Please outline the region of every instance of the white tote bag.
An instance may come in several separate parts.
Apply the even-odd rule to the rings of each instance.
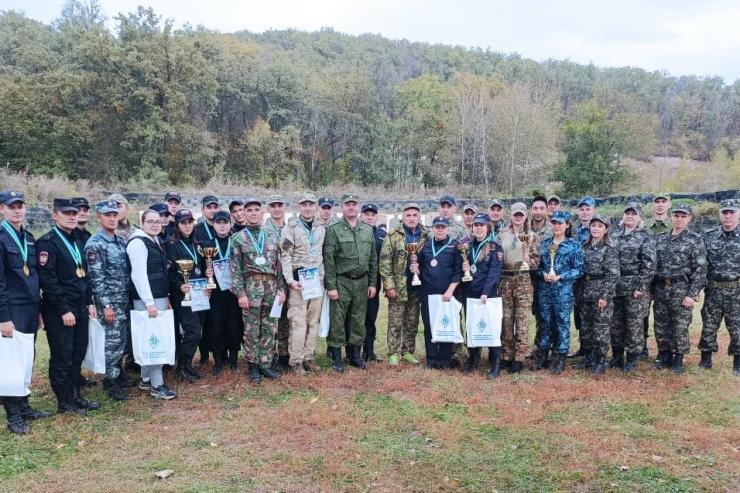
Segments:
[[[325,291],[324,293],[322,309],[320,317],[320,321],[319,336],[324,338],[328,336],[330,325],[330,301]]]
[[[501,346],[502,307],[502,299],[498,297],[496,298],[488,298],[485,304],[481,303],[480,298],[466,298],[466,313],[467,347],[497,347]]]
[[[448,302],[444,302],[441,295],[429,295],[428,300],[432,340],[433,343],[460,343],[464,342],[460,329],[460,313],[462,306],[454,297]]]
[[[34,355],[34,334],[26,334],[14,330],[13,337],[0,337],[0,396],[9,396],[22,397],[27,396],[30,392],[29,388],[31,380]]]
[[[157,318],[150,318],[146,310],[131,310],[131,327],[134,358],[137,364],[143,366],[168,364],[174,366],[175,358],[175,341],[173,310],[159,311]]]
[[[105,332],[99,320],[91,318],[89,322],[88,331],[88,344],[86,354],[81,366],[97,374],[105,374],[106,369],[105,360]]]

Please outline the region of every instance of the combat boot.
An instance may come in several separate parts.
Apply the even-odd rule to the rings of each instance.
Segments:
[[[511,361],[502,359],[500,366],[501,369],[504,370],[509,370],[514,361]],[[489,351],[489,358],[493,357],[491,355]]]
[[[192,377],[196,380],[198,380],[202,379],[202,375],[192,366],[192,361],[193,360],[189,359],[185,361],[184,366],[184,371],[186,372]]]
[[[533,371],[538,371],[543,369],[543,361],[547,357],[543,354],[547,352],[538,348],[534,352],[532,356],[532,360],[531,369]]]
[[[480,348],[470,348],[468,357],[463,371],[466,373],[472,373],[476,371],[480,362]]]
[[[52,416],[52,413],[44,411],[37,410],[30,406],[28,396],[24,396],[19,398],[18,402],[21,415],[24,420],[35,420],[44,418]]]
[[[3,402],[6,413],[7,427],[9,431],[15,434],[26,434],[30,433],[30,429],[21,414],[20,401],[20,397],[5,397]]]
[[[679,353],[675,353],[673,356],[672,366],[672,370],[674,374],[681,374],[684,372],[683,365],[683,354]]]
[[[624,368],[624,348],[617,346],[612,346],[612,358],[609,363],[609,368]]]
[[[663,350],[658,350],[655,362],[655,369],[662,369],[668,367],[667,363],[669,351]]]
[[[547,369],[549,368],[551,363],[550,356],[550,350],[543,351],[543,355],[541,363],[543,369]],[[553,351],[553,355],[555,354]]]
[[[57,394],[58,405],[57,412],[60,414],[86,415],[86,409],[79,406],[74,402],[72,389],[69,389],[65,391],[54,392]]]
[[[344,367],[342,363],[341,348],[333,347],[328,347],[329,356],[331,357],[332,361],[332,367],[335,371],[339,373],[343,373]]]
[[[228,350],[228,364],[229,368],[233,370],[237,369],[238,365],[238,350]]]
[[[588,351],[582,361],[573,365],[574,370],[575,369],[587,369],[592,367],[593,365],[593,351]]]
[[[258,364],[254,363],[249,363],[249,367],[248,376],[251,383],[258,384],[262,382],[262,376],[260,372]]]
[[[72,385],[72,398],[73,402],[76,406],[86,410],[96,410],[100,408],[100,404],[96,401],[89,401],[85,399],[82,393],[80,385]]]
[[[110,398],[114,400],[121,401],[125,401],[129,399],[128,393],[119,385],[117,380],[110,379],[104,378],[103,382],[103,386]]]
[[[701,359],[698,366],[699,366],[706,369],[711,369],[712,367],[712,352],[710,351],[702,351],[701,354]]]
[[[559,375],[564,371],[565,367],[565,362],[567,355],[560,353],[555,353],[554,359],[552,363],[552,368],[548,371],[553,375]]]
[[[117,378],[116,377],[116,381],[119,386],[123,388],[132,388],[136,386],[136,382],[128,377],[125,371],[121,369]]]
[[[490,362],[490,370],[487,376],[488,378],[495,379],[500,376],[501,366],[501,359],[502,347],[495,347],[491,349],[489,354]]]
[[[268,368],[259,368],[259,373],[266,378],[270,380],[276,380],[281,378],[281,373],[278,371],[270,367],[266,367]]]
[[[347,347],[348,359],[348,363],[352,366],[361,369],[366,369],[367,365],[360,355],[360,346],[348,345]]]
[[[277,359],[277,364],[278,368],[283,369],[287,369],[290,367],[289,362],[289,355],[279,355]]]
[[[185,367],[185,363],[181,361],[178,364],[176,372],[177,376],[183,381],[189,383],[194,383],[196,380],[190,373],[186,371]]]
[[[640,353],[629,353],[629,351],[626,355],[626,362],[623,368],[623,373],[628,373],[633,372],[636,368],[636,364],[639,354]]]
[[[226,357],[224,353],[220,352],[213,352],[214,362],[214,366],[212,370],[212,375],[216,376],[221,374],[224,370],[225,366],[225,359]]]
[[[595,353],[594,359],[594,363],[591,370],[592,374],[600,375],[605,373],[606,369],[606,355],[599,353]]]
[[[733,371],[735,375],[736,376],[740,376],[740,355],[734,355],[733,364]]]

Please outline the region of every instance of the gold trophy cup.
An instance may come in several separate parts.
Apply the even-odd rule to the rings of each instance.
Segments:
[[[214,247],[200,247],[199,245],[198,249],[199,253],[205,258],[207,268],[213,272],[213,257],[217,254],[217,249]],[[207,277],[207,282],[206,289],[215,289],[218,288],[212,275]]]
[[[190,272],[194,267],[194,263],[192,260],[184,259],[175,261],[177,262],[178,268],[183,275],[184,283],[188,285],[189,281]],[[187,307],[192,305],[191,297],[189,292],[186,292],[180,306]]]
[[[550,256],[550,263],[551,265],[549,273],[550,276],[556,276],[556,273],[554,269],[554,262],[555,258],[559,245],[554,243],[548,247],[548,251]]]
[[[459,250],[464,263],[468,258],[468,254],[470,247],[468,243],[460,243],[458,246],[458,250]],[[469,282],[473,280],[473,278],[469,269],[465,270],[462,278],[462,282]]]
[[[417,255],[419,251],[419,243],[413,242],[415,243],[408,243],[404,246],[407,253],[411,255],[411,263],[417,263]],[[412,283],[411,281],[412,286],[418,286],[422,284],[419,278],[417,273],[413,273]]]
[[[523,254],[529,250],[529,235],[525,232],[521,232],[517,234],[517,239],[521,242],[522,246],[522,252]],[[520,270],[523,271],[529,271],[530,269],[529,263],[523,260]]]

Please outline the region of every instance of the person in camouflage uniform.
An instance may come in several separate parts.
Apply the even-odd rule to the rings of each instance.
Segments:
[[[242,312],[245,330],[244,335],[245,356],[249,365],[249,377],[251,382],[260,383],[263,376],[272,380],[280,378],[280,373],[272,368],[275,351],[275,338],[277,331],[277,320],[269,317],[276,296],[282,304],[286,298],[286,286],[282,271],[279,246],[280,238],[275,230],[263,227],[261,223],[262,213],[260,200],[249,199],[244,203],[247,220],[247,227],[232,237],[232,250],[229,261],[232,281],[231,290],[237,298]]]
[[[688,229],[692,214],[690,206],[683,204],[676,204],[672,211],[673,231],[659,236],[657,240],[657,264],[655,284],[655,332],[659,353],[657,366],[660,368],[672,366],[674,373],[683,373],[683,355],[689,353],[689,335],[688,330],[692,319],[693,307],[706,280],[707,268],[706,250],[702,236]]]
[[[529,227],[530,231],[538,236],[540,244],[548,238],[552,237],[552,228],[548,219],[548,212],[547,197],[540,195],[534,197],[530,207],[531,217],[529,223]],[[536,276],[532,275],[533,299],[532,308],[532,312],[535,317],[536,324],[535,343],[528,351],[524,356],[530,358],[535,350],[541,337],[541,326],[540,311],[537,306],[538,292],[540,284]]]
[[[450,195],[444,195],[439,199],[438,215],[447,219],[449,223],[448,232],[449,236],[455,240],[460,241],[469,237],[468,231],[463,224],[461,224],[455,219],[457,207],[455,198]]]
[[[700,366],[708,369],[712,367],[712,353],[718,351],[717,334],[723,317],[730,336],[730,343],[728,347],[728,354],[733,356],[733,371],[736,376],[740,376],[740,230],[738,226],[739,207],[733,200],[726,200],[720,204],[720,226],[707,231],[704,236],[707,253],[707,284],[705,290],[705,300],[701,311],[703,324],[699,346],[701,353]]]
[[[405,249],[408,243],[417,243],[420,250],[428,234],[426,228],[420,224],[420,207],[414,203],[406,203],[403,209],[402,223],[388,234],[380,251],[379,269],[383,287],[388,299],[388,325],[387,340],[389,365],[397,366],[401,358],[412,364],[419,364],[419,360],[414,357],[416,339],[418,332],[420,310],[419,287],[411,284],[413,276],[410,269],[412,259]]]
[[[527,206],[519,201],[511,206],[511,225],[500,232],[495,240],[503,249],[503,264],[499,289],[503,307],[502,333],[501,333],[503,352],[501,367],[506,369],[511,373],[516,373],[522,370],[523,360],[529,349],[529,317],[532,309],[534,292],[531,273],[538,268],[540,261],[540,244],[539,237],[530,231],[526,222]],[[526,246],[518,236],[526,235]],[[526,261],[527,267],[522,271],[522,266]]]
[[[327,342],[335,371],[342,372],[341,347],[346,345],[349,365],[366,370],[366,364],[359,353],[365,340],[365,318],[368,299],[376,295],[376,280],[378,273],[377,253],[372,228],[359,220],[358,198],[352,194],[342,197],[342,219],[337,223],[327,228],[323,246],[323,253],[325,272],[325,285],[330,301],[330,326]]]
[[[610,344],[610,326],[613,310],[613,299],[616,286],[620,276],[620,264],[617,248],[609,243],[608,231],[610,224],[609,219],[603,216],[597,215],[591,218],[589,229],[589,237],[584,246],[584,276],[581,281],[577,295],[577,308],[580,312],[581,328],[581,335],[584,345],[590,349],[581,363],[577,364],[575,368],[586,368],[591,367],[594,374],[604,374],[606,358]]]
[[[96,204],[96,219],[100,229],[88,241],[85,247],[89,281],[97,313],[103,315],[99,321],[105,332],[105,360],[106,372],[103,384],[109,395],[116,400],[127,400],[125,375],[120,366],[127,344],[127,325],[129,309],[129,261],[125,244],[122,238],[116,234],[118,211],[117,203],[111,199]]]
[[[276,363],[282,368],[289,368],[289,349],[290,327],[288,314],[289,304],[285,303],[278,323],[277,334],[277,359]],[[272,230],[280,238],[282,230],[286,224],[285,216],[286,206],[284,198],[278,194],[268,196],[267,203],[269,215],[263,227],[267,230]],[[285,293],[289,296],[289,291]]]
[[[506,227],[506,223],[503,217],[503,203],[498,199],[493,199],[489,205],[489,216],[491,220],[492,234],[492,238],[494,242],[498,234]]]
[[[620,227],[615,230],[611,237],[619,255],[620,277],[615,294],[613,319],[611,331],[611,340],[613,356],[609,366],[621,368],[626,372],[632,372],[636,366],[636,360],[644,346],[644,334],[642,322],[648,308],[650,288],[655,271],[655,240],[644,228],[641,206],[635,202],[631,202],[625,207]],[[627,360],[625,364],[624,353],[626,349]]]

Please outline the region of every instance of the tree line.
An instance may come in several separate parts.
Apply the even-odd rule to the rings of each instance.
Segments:
[[[389,40],[377,35],[350,36],[326,29],[317,32],[283,31],[221,33],[190,25],[176,31],[172,21],[144,8],[115,17],[115,31],[108,30],[98,2],[66,1],[58,18],[48,26],[12,11],[0,12],[0,163],[12,171],[60,175],[111,184],[137,179],[178,185],[206,183],[214,175],[270,188],[290,183],[311,188],[343,183],[420,189],[452,185],[514,195],[556,185],[565,193],[609,194],[621,190],[632,176],[623,160],[660,155],[708,160],[719,151],[733,159],[740,146],[740,80],[727,84],[719,77],[677,76],[628,67],[602,68],[559,60],[539,62],[487,50]]]

